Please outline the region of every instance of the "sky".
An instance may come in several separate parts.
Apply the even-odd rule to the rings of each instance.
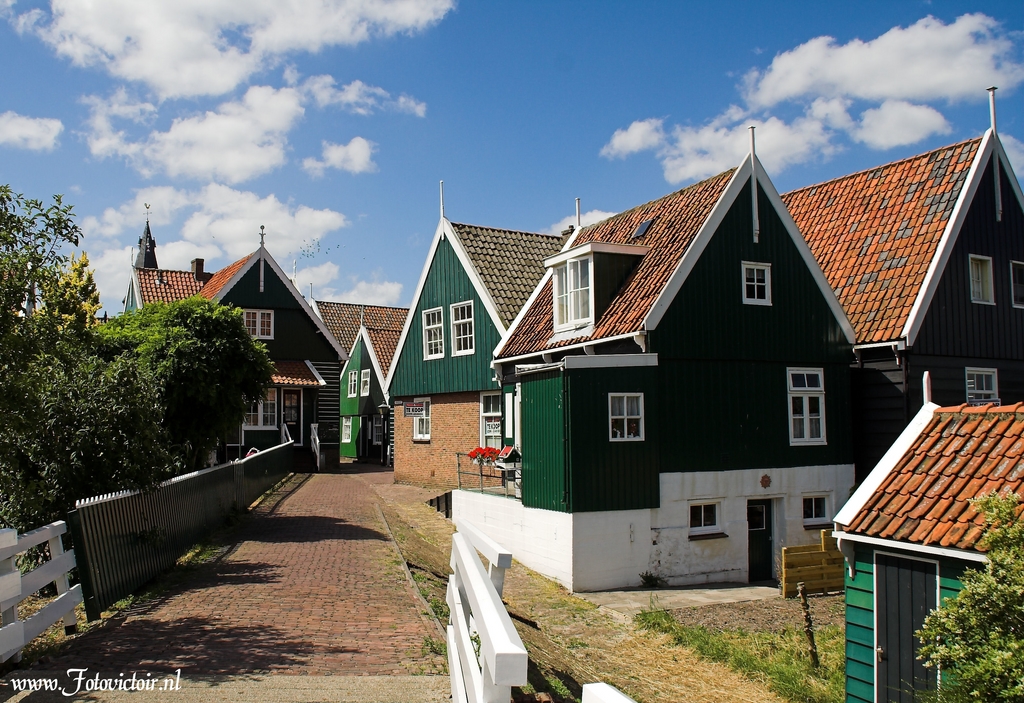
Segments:
[[[981,135],[990,125],[987,87],[997,85],[998,131],[1019,176],[1024,168],[1024,4],[1011,2],[604,2],[468,0],[89,0],[0,0],[0,183],[44,202],[57,193],[73,205],[106,312],[120,313],[133,258],[148,212],[161,268],[186,269],[197,256],[213,271],[257,249],[262,224],[268,249],[308,297],[311,283],[315,299],[408,306],[439,218],[439,181],[444,181],[445,214],[451,221],[537,232],[556,232],[575,220],[575,198],[580,197],[585,224],[652,200],[739,164],[749,147],[748,125],[756,125],[758,155],[780,193]]]

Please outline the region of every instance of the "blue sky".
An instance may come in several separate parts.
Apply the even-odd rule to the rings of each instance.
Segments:
[[[455,221],[534,231],[555,231],[573,216],[575,196],[591,220],[626,209],[738,164],[747,147],[746,125],[756,124],[759,154],[781,192],[979,135],[989,126],[986,86],[997,84],[999,131],[1019,173],[1024,167],[1024,7],[1015,2],[709,3],[657,2],[486,2],[431,0],[380,2],[295,0],[286,8],[274,0],[94,0],[0,1],[0,182],[35,198],[62,192],[75,207],[106,310],[119,312],[147,202],[161,267],[184,268],[198,255],[214,270],[256,248],[259,225],[266,225],[270,253],[319,299],[408,305],[438,218],[438,180],[445,180],[446,216]]]

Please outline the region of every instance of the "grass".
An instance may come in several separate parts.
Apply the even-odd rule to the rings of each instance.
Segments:
[[[840,703],[844,698],[844,636],[841,628],[834,626],[821,627],[815,634],[820,662],[819,669],[814,669],[809,662],[804,631],[790,628],[777,632],[713,631],[706,628],[681,625],[667,611],[650,609],[635,615],[635,623],[641,628],[670,636],[675,644],[692,649],[704,658],[723,663],[749,677],[763,682],[778,695],[795,703]]]

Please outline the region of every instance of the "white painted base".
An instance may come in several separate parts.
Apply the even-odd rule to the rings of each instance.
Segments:
[[[523,506],[519,501],[466,491],[453,491],[453,519],[470,521],[511,552],[523,564],[555,580],[574,591],[583,592],[641,586],[640,573],[649,571],[675,585],[748,581],[746,505],[748,500],[771,499],[773,503],[773,537],[776,565],[783,547],[814,543],[820,538],[818,531],[805,529],[802,510],[804,496],[825,496],[827,518],[848,499],[854,483],[854,466],[850,464],[773,469],[755,469],[713,472],[666,473],[660,475],[660,508],[568,514]],[[725,538],[690,540],[689,507],[692,503],[718,503],[718,520]]]

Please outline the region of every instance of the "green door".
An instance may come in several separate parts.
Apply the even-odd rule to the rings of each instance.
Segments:
[[[749,581],[754,582],[771,580],[773,576],[772,500],[748,500],[747,504]]]

